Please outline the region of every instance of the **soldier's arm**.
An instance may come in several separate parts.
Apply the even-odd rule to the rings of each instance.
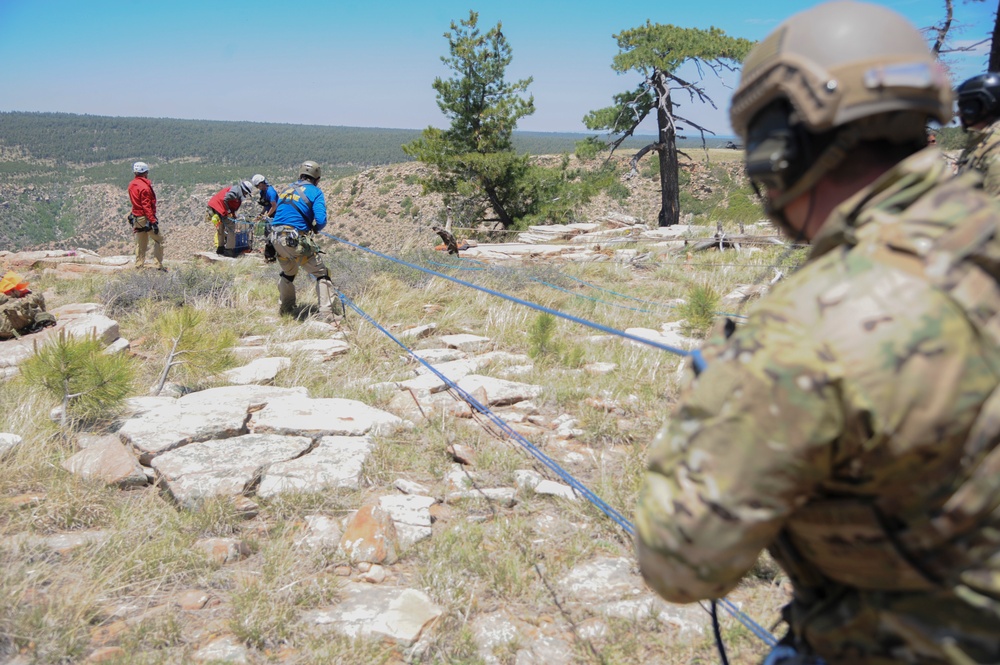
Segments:
[[[654,590],[671,602],[689,602],[724,596],[754,564],[761,551],[775,539],[793,509],[804,502],[817,483],[828,477],[831,457],[830,444],[839,434],[841,427],[836,371],[828,360],[808,343],[809,332],[782,325],[746,327],[720,348],[706,350],[708,368],[688,386],[674,415],[659,433],[650,449],[648,470],[640,490],[636,520],[638,556],[643,575]]]
[[[984,158],[985,166],[983,188],[986,193],[995,198],[1000,197],[1000,140]]]

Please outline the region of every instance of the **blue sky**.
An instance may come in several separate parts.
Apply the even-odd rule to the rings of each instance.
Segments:
[[[613,94],[633,87],[639,79],[611,71],[610,63],[617,50],[612,34],[647,22],[704,28],[715,25],[733,36],[761,39],[783,19],[815,2],[802,0],[613,2],[588,0],[511,0],[470,4],[467,0],[321,0],[291,3],[250,0],[0,0],[0,111],[56,111],[102,115],[185,118],[376,127],[417,128],[446,125],[431,87],[434,77],[449,75],[440,60],[448,47],[443,35],[451,21],[466,17],[470,8],[479,12],[482,29],[501,21],[514,55],[508,78],[534,77],[535,114],[521,121],[519,129],[538,131],[585,131],[581,120],[587,111],[608,105]],[[956,38],[967,44],[985,38],[992,27],[994,1],[956,0]],[[726,116],[730,90],[713,80],[707,86],[718,108],[686,106],[682,111],[721,135],[732,133]],[[885,0],[879,3],[900,11],[918,27],[928,27],[943,18],[943,0]],[[950,57],[954,78],[959,81],[985,69],[984,46],[975,54]]]

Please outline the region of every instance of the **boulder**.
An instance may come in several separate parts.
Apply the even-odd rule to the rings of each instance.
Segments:
[[[95,480],[125,488],[143,486],[148,482],[145,473],[134,456],[118,441],[111,437],[102,437],[102,439],[90,445],[64,461],[62,465],[64,469],[87,480]]]

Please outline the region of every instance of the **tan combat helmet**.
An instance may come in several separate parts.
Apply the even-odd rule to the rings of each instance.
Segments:
[[[746,144],[748,174],[753,181],[783,194],[770,203],[774,213],[815,184],[827,172],[836,166],[850,149],[860,140],[886,140],[895,143],[926,143],[926,122],[930,117],[946,124],[952,117],[952,93],[946,72],[930,51],[921,33],[900,14],[879,5],[839,0],[811,8],[788,19],[751,51],[744,63],[739,86],[733,97],[730,113],[732,126]]]
[[[321,177],[321,168],[319,164],[311,160],[307,160],[301,165],[299,175],[302,176],[307,176],[318,182]]]

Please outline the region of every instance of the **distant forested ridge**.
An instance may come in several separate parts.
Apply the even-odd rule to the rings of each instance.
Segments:
[[[163,162],[194,158],[219,165],[291,168],[308,158],[327,165],[366,166],[410,161],[399,146],[419,138],[420,130],[349,127],[248,122],[116,117],[60,113],[0,112],[0,145],[21,149],[31,157],[81,165],[136,160]],[[571,153],[584,134],[566,133],[514,132],[516,150],[533,154]],[[715,139],[708,146],[725,145],[725,139]],[[649,140],[638,137],[633,142],[638,147]]]

